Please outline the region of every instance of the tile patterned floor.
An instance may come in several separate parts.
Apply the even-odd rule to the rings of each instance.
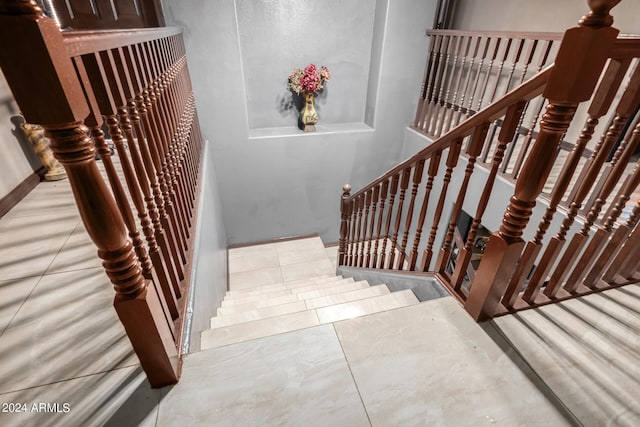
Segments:
[[[470,426],[487,425],[522,426],[607,425],[640,426],[636,396],[640,395],[639,287],[630,287],[500,319],[483,325],[474,324],[452,298],[443,298],[403,308],[194,353],[186,356],[180,384],[160,390],[151,390],[111,305],[112,292],[73,206],[67,183],[43,183],[0,222],[0,405],[27,404],[25,413],[0,412],[0,426],[329,426]],[[231,290],[301,279],[303,275],[334,274],[336,248],[306,249],[291,241],[230,251]],[[42,198],[55,193],[55,209],[46,209]],[[34,404],[49,403],[47,412],[34,411]],[[559,345],[568,340],[571,344],[564,349]]]

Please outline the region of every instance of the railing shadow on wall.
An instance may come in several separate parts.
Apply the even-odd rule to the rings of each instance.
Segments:
[[[0,39],[3,43],[0,64],[26,121],[44,126],[55,156],[65,167],[84,226],[97,248],[105,270],[115,289],[114,306],[145,372],[154,387],[177,383],[180,371],[180,345],[188,287],[202,143],[181,32],[171,28],[133,30],[77,31],[61,32],[53,20],[44,16],[33,1],[9,1],[0,5]],[[117,159],[112,159],[106,137],[111,137],[117,151]],[[101,176],[95,160],[97,151],[108,179]]]
[[[503,42],[493,36],[449,31],[434,32],[413,130],[436,140],[424,149],[352,195],[348,185],[343,189],[339,265],[434,274],[456,296],[475,319],[480,320],[638,281],[640,275],[633,254],[640,246],[640,203],[636,192],[640,179],[636,153],[640,142],[638,107],[640,103],[640,37],[618,36],[608,11],[618,2],[614,0],[599,6],[563,35],[554,63],[526,80],[530,66],[543,67],[557,35],[508,34]],[[480,233],[491,197],[495,200],[498,178],[505,178],[515,185],[499,230],[487,237]],[[553,237],[546,234],[551,226],[559,228]],[[536,201],[544,208],[535,210]]]

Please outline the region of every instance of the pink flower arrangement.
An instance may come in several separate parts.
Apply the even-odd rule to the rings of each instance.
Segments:
[[[330,80],[331,74],[326,66],[321,66],[319,72],[315,64],[310,64],[303,69],[297,68],[292,71],[289,76],[289,85],[291,89],[298,94],[305,93],[312,93],[316,95],[324,88],[323,84]]]

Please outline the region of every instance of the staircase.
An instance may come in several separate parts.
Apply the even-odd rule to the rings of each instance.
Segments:
[[[371,285],[367,280],[357,281],[332,274],[335,264],[336,248],[325,248],[319,236],[243,248],[231,249],[229,253],[231,277],[230,288],[216,314],[211,320],[211,329],[201,332],[201,348],[204,350],[320,325],[413,305],[420,302],[410,289],[391,293],[385,284]],[[254,286],[254,283],[263,283],[264,278],[275,274],[275,283]],[[290,271],[296,272],[296,278],[291,280]],[[324,265],[324,272],[316,270],[319,265]]]

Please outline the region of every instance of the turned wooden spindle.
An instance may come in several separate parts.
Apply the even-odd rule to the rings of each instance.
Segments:
[[[640,249],[640,200],[639,198],[632,210],[628,220],[623,226],[630,231],[625,242],[622,246],[606,272],[601,279],[606,283],[618,283],[621,278],[624,281],[630,281],[634,280],[632,276],[638,267],[637,254]]]
[[[388,193],[389,185],[389,180],[386,180],[381,184],[379,201],[380,199],[379,215],[377,223],[376,235],[375,239],[375,243],[371,265],[372,268],[377,268],[378,264],[379,254],[378,250],[380,241],[385,209],[385,204]]]
[[[474,99],[476,92],[480,87],[480,77],[483,72],[483,66],[488,54],[490,46],[492,39],[491,37],[484,37],[484,42],[481,55],[478,64],[473,83],[471,86],[470,94],[467,107],[466,116],[469,117],[474,113],[473,106]]]
[[[447,197],[448,189],[454,168],[457,166],[461,149],[462,139],[458,138],[449,149],[446,161],[446,167],[439,199],[434,213],[431,230],[427,244],[422,256],[421,267],[421,271],[427,271],[430,267],[433,254],[433,247],[444,208],[444,204]]]
[[[368,190],[370,191],[365,192],[363,202],[364,206],[364,210],[362,226],[362,238],[360,242],[360,254],[361,254],[359,258],[358,267],[362,267],[364,263],[366,255],[366,244],[369,240],[367,233],[369,226],[368,227],[370,207],[372,196],[372,190]]]
[[[418,257],[418,250],[420,243],[423,228],[429,203],[434,181],[438,173],[438,170],[442,154],[442,150],[439,150],[433,154],[429,160],[428,177],[425,187],[425,193],[423,197],[421,208],[416,226],[416,230],[412,247],[409,257],[409,270],[415,270]]]
[[[458,113],[463,102],[462,98],[459,106],[457,102],[460,93],[463,73],[464,75],[467,69],[466,63],[472,43],[473,37],[469,36],[461,37],[465,41],[466,39],[463,50],[459,67],[459,70],[454,87],[453,96],[450,107],[447,114],[444,119],[445,125],[443,132],[447,132],[454,127],[457,122]],[[460,95],[463,97],[464,93]]]
[[[436,113],[435,122],[435,128],[434,135],[441,136],[446,122],[446,118],[452,106],[450,96],[455,75],[456,68],[462,47],[462,37],[458,36],[452,36],[455,41],[455,47],[453,42],[451,43],[453,55],[453,59],[450,66],[447,69],[448,81],[444,94],[439,103],[440,105],[440,111]],[[444,86],[444,79],[441,83],[441,92],[442,94],[445,84]],[[451,52],[447,58],[447,63],[451,54]]]
[[[412,222],[414,209],[419,185],[421,184],[425,161],[423,160],[419,160],[414,167],[412,182],[413,182],[410,201],[406,216],[404,231],[401,244],[400,246],[402,250],[399,257],[398,264],[398,269],[403,270],[407,255],[407,247],[410,229]]]
[[[393,213],[395,199],[398,188],[399,178],[399,174],[397,173],[391,177],[390,190],[390,198],[389,200],[387,217],[385,227],[385,231],[382,237],[383,239],[380,257],[380,261],[379,268],[385,268],[386,253],[386,249],[390,234],[391,224]]]
[[[466,74],[464,87],[462,91],[457,112],[456,117],[454,121],[452,121],[452,127],[457,126],[460,122],[466,115],[467,109],[464,107],[466,94],[469,92],[472,79],[471,78],[476,58],[478,54],[480,48],[482,37],[478,36],[475,39],[473,53],[469,62],[467,74]]]
[[[428,93],[430,89],[430,85],[432,80],[432,74],[434,69],[435,59],[435,42],[437,38],[436,36],[430,36],[430,39],[428,51],[427,61],[425,65],[425,70],[418,101],[418,106],[414,123],[414,127],[421,130],[424,128],[428,99]]]
[[[410,168],[406,168],[402,171],[400,183],[400,192],[398,200],[397,210],[395,216],[395,222],[392,235],[390,254],[389,253],[388,269],[394,269],[394,263],[396,255],[396,251],[398,250],[397,242],[403,216],[403,208],[405,199],[405,195],[409,185],[411,170]],[[401,251],[404,251],[404,248],[400,248]]]
[[[376,221],[376,212],[379,199],[380,190],[380,186],[376,185],[372,190],[371,207],[371,219],[369,233],[369,238],[367,244],[366,257],[364,263],[364,267],[370,268],[372,256],[373,242],[375,240],[377,244],[377,239],[374,238],[375,225]]]
[[[465,199],[469,182],[474,169],[477,158],[480,154],[488,132],[489,126],[489,122],[485,122],[475,128],[471,139],[465,151],[468,158],[463,180],[451,215],[451,219],[448,226],[443,245],[441,249],[436,262],[435,271],[442,273],[444,272],[451,253],[451,248],[455,230],[458,220],[462,211],[462,207]]]
[[[580,21],[579,26],[565,32],[552,72],[543,95],[550,102],[540,124],[540,132],[522,169],[499,231],[491,236],[464,306],[475,320],[490,318],[494,315],[518,263],[524,244],[521,236],[529,220],[536,199],[543,187],[551,168],[558,145],[572,120],[578,104],[590,98],[608,59],[607,52],[615,42],[618,31],[610,26],[613,21],[608,12],[620,0],[591,0],[592,11]]]

